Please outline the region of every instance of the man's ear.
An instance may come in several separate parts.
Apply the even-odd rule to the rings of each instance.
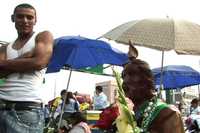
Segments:
[[[35,24],[33,25],[35,25],[37,21],[37,16],[35,19]]]
[[[15,22],[14,17],[14,15],[11,15],[11,21],[14,22]]]

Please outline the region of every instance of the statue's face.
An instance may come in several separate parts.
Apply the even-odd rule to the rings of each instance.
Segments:
[[[134,68],[135,66],[131,64],[127,64],[124,69],[123,72],[122,76],[123,80],[123,82],[122,86],[125,93],[127,97],[133,101],[133,103],[139,100],[143,97],[142,93],[144,93],[141,88],[142,82],[141,78],[142,78],[139,73],[140,72],[135,70],[138,70]]]

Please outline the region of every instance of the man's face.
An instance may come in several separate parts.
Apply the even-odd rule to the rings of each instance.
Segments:
[[[15,26],[19,34],[27,34],[32,33],[34,25],[36,24],[36,14],[35,10],[34,10],[30,8],[17,8],[15,13],[13,17],[15,24]]]
[[[192,105],[190,105],[194,108],[197,108],[198,106],[198,104],[196,103],[192,103]]]
[[[66,96],[65,97],[66,93],[65,93],[61,95],[61,97],[63,100]]]
[[[96,89],[95,92],[97,96],[101,93]]]
[[[133,103],[141,99],[141,94],[140,83],[139,85],[140,81],[140,77],[138,76],[138,72],[135,72],[134,67],[134,65],[128,64],[127,64],[124,69],[123,72],[122,76],[123,80],[123,82],[122,86],[126,96],[130,99],[131,99]]]

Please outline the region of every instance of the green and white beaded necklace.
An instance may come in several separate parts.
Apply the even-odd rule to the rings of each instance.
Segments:
[[[147,130],[151,122],[152,122],[162,109],[168,107],[166,103],[164,103],[159,100],[158,99],[155,95],[152,99],[145,101],[139,109],[140,115],[141,119],[142,117],[141,128],[141,132],[147,133]]]

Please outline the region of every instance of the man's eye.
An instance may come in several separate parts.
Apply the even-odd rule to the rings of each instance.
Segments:
[[[34,16],[29,16],[18,14],[16,17],[19,19],[25,19],[26,18],[28,20],[33,20]]]
[[[28,21],[29,20],[32,20],[33,18],[33,16],[27,16]]]
[[[19,19],[21,19],[25,16],[21,15],[18,15],[16,17]]]

